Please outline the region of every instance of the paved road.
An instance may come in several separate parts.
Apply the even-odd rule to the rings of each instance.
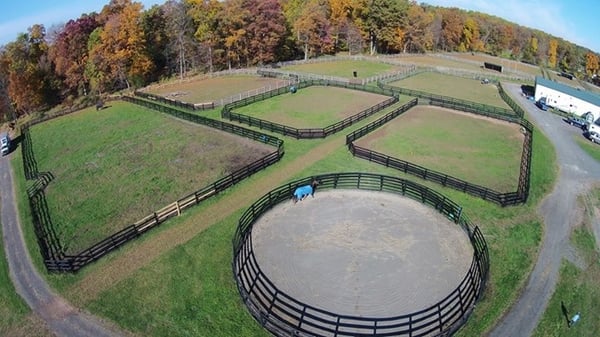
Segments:
[[[71,337],[99,337],[124,336],[125,334],[118,331],[113,327],[108,328],[109,324],[100,322],[97,318],[80,311],[52,292],[47,283],[40,276],[34,267],[24,243],[23,234],[18,220],[15,203],[12,172],[8,158],[0,158],[0,196],[2,204],[0,209],[4,245],[12,281],[18,293],[26,302],[31,309],[45,321],[51,331],[58,336]]]
[[[519,299],[501,321],[489,335],[491,337],[514,337],[530,336],[537,325],[554,291],[558,278],[562,258],[566,256],[569,243],[569,237],[571,222],[575,217],[575,212],[578,196],[586,192],[592,182],[600,181],[600,164],[587,155],[574,141],[573,137],[581,136],[581,130],[567,124],[559,116],[537,109],[533,103],[520,95],[520,85],[508,84],[505,87],[512,97],[528,111],[535,126],[543,131],[554,145],[560,170],[555,188],[544,200],[538,210],[545,222],[545,230],[542,243],[537,262]],[[598,228],[594,228],[595,233],[599,233]]]

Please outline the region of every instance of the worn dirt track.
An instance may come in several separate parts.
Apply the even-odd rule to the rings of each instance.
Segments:
[[[17,213],[13,183],[13,175],[8,158],[0,158],[0,182],[1,216],[3,240],[11,278],[16,290],[35,314],[39,316],[47,325],[48,329],[58,336],[73,337],[96,337],[127,336],[126,332],[119,331],[112,323],[105,322],[74,307],[51,290],[46,282],[35,269],[25,245]]]
[[[553,190],[543,201],[537,210],[544,220],[545,228],[537,261],[524,289],[509,311],[488,336],[495,337],[518,337],[531,335],[545,310],[557,284],[561,262],[566,255],[569,248],[569,236],[572,223],[577,218],[577,197],[585,193],[592,184],[600,180],[600,164],[587,155],[576,143],[572,137],[582,137],[582,131],[565,123],[561,117],[538,109],[533,103],[522,96],[520,87],[516,84],[505,84],[505,88],[513,98],[527,111],[535,126],[546,134],[555,147],[559,169],[558,179]]]

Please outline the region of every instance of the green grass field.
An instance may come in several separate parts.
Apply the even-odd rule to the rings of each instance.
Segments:
[[[250,317],[240,301],[231,276],[231,240],[239,215],[246,209],[241,205],[236,211],[191,240],[164,254],[122,281],[110,286],[91,302],[87,307],[145,336],[160,336],[164,333],[163,326],[171,327],[172,336],[198,335],[229,336],[241,331],[248,336],[269,336]],[[518,288],[525,282],[527,271],[533,262],[541,236],[541,227],[535,214],[535,203],[551,187],[547,184],[535,185],[532,195],[531,205],[508,208],[501,208],[453,190],[442,189],[430,183],[419,181],[440,191],[465,207],[465,214],[481,226],[490,246],[492,267],[486,295],[461,335],[466,336],[481,335],[510,304],[518,294]],[[304,169],[294,173],[294,178],[332,171],[366,171],[397,175],[395,171],[351,156],[346,149],[340,147]],[[304,151],[319,152],[329,142],[325,140],[287,153],[280,167],[272,167],[235,187],[229,198],[252,191],[256,185],[265,180],[270,181],[278,169],[285,170],[304,158]],[[534,182],[551,181],[552,167],[539,157],[534,164]],[[175,226],[185,226],[210,211],[210,207],[200,207]],[[79,288],[76,283],[67,294],[77,299],[82,295],[75,293]],[[544,146],[544,140],[537,137],[536,150]],[[330,142],[338,142],[344,138],[340,135]],[[288,148],[295,148],[294,144],[289,144]]]
[[[335,123],[389,99],[389,97],[366,92],[335,87],[312,86],[299,90],[294,94],[284,94],[236,109],[234,112],[296,128],[322,128]]]
[[[90,108],[77,114],[36,125],[30,131],[39,171],[51,171],[56,176],[45,191],[51,216],[64,248],[70,253],[76,253],[126,226],[248,164],[276,150],[242,138],[191,123],[187,123],[134,105],[121,102],[111,102],[110,108],[98,112]]]
[[[357,72],[357,78],[367,78],[386,73],[393,72],[398,70],[400,68],[389,64],[367,61],[339,60],[334,62],[322,62],[301,64],[284,66],[280,69],[284,70],[309,73],[346,78],[353,78],[354,72]]]
[[[508,105],[501,99],[496,86],[489,84],[483,85],[479,80],[460,77],[434,72],[423,72],[396,82],[388,83],[391,85],[418,91],[422,91],[438,95],[446,96],[469,101],[503,108],[510,109]]]
[[[440,172],[451,175],[457,178],[502,192],[508,192],[517,190],[520,169],[521,155],[524,138],[519,125],[507,123],[441,108],[428,106],[417,106],[375,131],[359,139],[356,143],[360,146]],[[476,130],[471,133],[466,130]]]
[[[473,222],[481,227],[489,246],[491,262],[490,278],[482,301],[478,303],[466,326],[459,332],[458,336],[479,336],[485,334],[510,306],[517,297],[535,260],[543,231],[536,206],[551,189],[556,175],[554,150],[545,136],[536,130],[534,134],[530,198],[525,205],[504,208],[454,190],[441,187],[352,156],[344,146],[346,132],[323,139],[302,141],[285,138],[286,153],[281,162],[262,171],[214,198],[169,221],[157,229],[73,275],[45,275],[50,284],[73,303],[112,321],[139,336],[270,336],[251,317],[239,296],[231,272],[231,240],[239,217],[246,208],[265,192],[295,178],[330,172],[351,171],[364,171],[404,177],[433,188],[463,206],[464,212]],[[64,119],[75,119],[70,126],[48,123],[48,135],[64,142],[65,130],[74,130],[85,135],[90,144],[108,144],[113,130],[128,114],[123,112],[110,122],[99,122],[89,127],[77,113]],[[31,253],[38,267],[43,271],[26,206],[25,185],[22,175],[17,174],[22,222]],[[40,171],[47,170],[54,172],[57,178],[51,185],[57,184],[59,177],[54,166],[61,164],[58,158],[45,158],[33,140]],[[449,86],[443,79],[423,81],[422,90],[444,95],[449,93],[436,91]],[[130,129],[151,130],[155,119],[145,112],[142,118],[129,123]],[[112,192],[99,199],[98,203],[107,202],[114,196],[120,185],[137,180],[127,175],[113,183]],[[351,69],[344,60],[339,67],[329,61],[322,66],[333,69],[331,75],[340,76]],[[180,139],[172,144],[188,144],[196,135],[189,134],[182,140],[175,135],[165,134],[166,139]],[[472,124],[456,123],[456,134],[472,133]],[[347,129],[348,133],[382,116],[384,111]],[[73,160],[79,165],[72,168],[91,169],[85,164],[91,160],[82,155]],[[150,168],[160,164],[144,155],[136,158]],[[445,133],[434,133],[436,141],[457,135]],[[82,186],[77,175],[69,175],[71,185]],[[63,151],[61,161],[69,161],[74,152]],[[439,151],[440,161],[453,157],[452,153]],[[166,119],[157,118],[163,128],[174,128]],[[139,183],[131,186],[136,194],[144,194]],[[166,191],[177,192],[172,185],[161,185]],[[396,135],[389,135],[388,146],[393,146]],[[87,149],[91,156],[98,154],[97,148]],[[82,140],[77,138],[66,144],[73,146]],[[111,108],[100,113],[105,114],[118,105],[116,101]],[[183,90],[175,84],[170,91]],[[497,141],[489,141],[488,145],[493,148]],[[14,154],[14,160],[18,161],[21,154]],[[146,155],[147,148],[137,149]],[[153,145],[154,150],[166,144]],[[359,77],[368,71],[359,70]],[[484,170],[497,169],[489,165]],[[77,212],[88,212],[76,207]]]

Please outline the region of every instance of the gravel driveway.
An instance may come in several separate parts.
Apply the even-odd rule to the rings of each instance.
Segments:
[[[46,323],[51,331],[58,336],[73,337],[101,337],[120,336],[125,335],[106,322],[101,322],[96,318],[73,307],[62,298],[53,293],[46,282],[39,274],[33,265],[25,245],[16,210],[12,171],[8,157],[0,158],[0,179],[1,217],[3,237],[3,241],[10,272],[10,276],[17,292],[26,302],[29,307]]]
[[[558,179],[552,192],[543,201],[538,210],[544,220],[545,228],[543,239],[537,262],[520,297],[501,321],[489,335],[495,337],[530,336],[544,312],[553,293],[557,282],[562,258],[566,256],[569,246],[569,237],[572,219],[576,219],[577,197],[587,191],[591,184],[600,180],[600,164],[593,159],[579,147],[573,137],[583,137],[581,129],[568,125],[561,117],[539,109],[530,101],[521,95],[520,84],[503,84],[506,90],[529,114],[528,118],[547,136],[555,147],[559,169]],[[597,243],[599,240],[599,223],[595,223],[594,230]]]

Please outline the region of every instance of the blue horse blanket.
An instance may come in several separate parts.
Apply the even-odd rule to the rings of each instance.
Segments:
[[[298,200],[300,200],[309,195],[312,195],[313,191],[313,187],[310,185],[303,185],[305,186],[298,187],[294,192],[294,197]]]

